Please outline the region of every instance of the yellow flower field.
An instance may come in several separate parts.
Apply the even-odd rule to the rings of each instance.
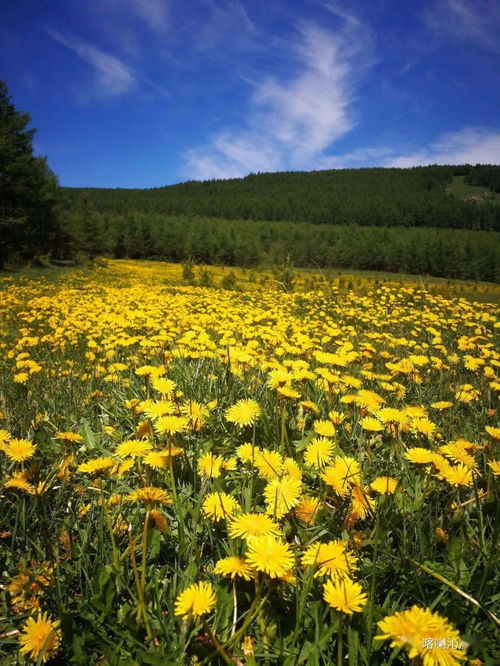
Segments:
[[[498,663],[499,607],[497,566],[500,468],[498,305],[446,297],[429,286],[354,278],[351,287],[333,282],[313,286],[302,274],[293,294],[282,290],[270,278],[238,274],[242,291],[182,285],[181,266],[112,260],[96,269],[0,278],[0,652],[2,664],[160,665],[171,664],[422,664],[426,666]]]

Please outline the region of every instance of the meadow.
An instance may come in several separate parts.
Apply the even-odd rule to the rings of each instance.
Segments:
[[[500,443],[499,418],[498,285],[365,274],[296,273],[201,267],[190,270],[175,264],[111,260],[94,267],[19,273],[0,278],[0,663],[9,666],[26,664],[118,666],[188,664],[355,665],[488,666],[499,663],[500,597],[498,567]]]

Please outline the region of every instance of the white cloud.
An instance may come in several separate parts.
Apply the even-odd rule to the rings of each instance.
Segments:
[[[136,78],[134,72],[116,57],[101,50],[90,43],[69,33],[63,33],[47,27],[46,32],[55,40],[72,51],[84,61],[93,67],[96,76],[93,94],[100,96],[115,96],[131,91],[136,85]]]
[[[353,107],[355,81],[363,68],[361,48],[366,55],[369,34],[360,35],[360,25],[356,20],[337,16],[344,21],[340,30],[333,31],[311,23],[303,23],[299,28],[299,39],[294,45],[287,44],[287,52],[280,54],[299,64],[295,75],[289,78],[267,76],[258,81],[248,105],[249,111],[242,128],[227,128],[213,136],[207,144],[187,151],[184,156],[186,165],[185,172],[188,177],[205,179],[246,175],[248,172],[316,168],[325,150],[355,126]]]
[[[478,46],[500,53],[500,42],[499,38],[500,24],[500,3],[496,0],[431,0],[424,15],[428,27],[440,37],[444,35],[461,40],[473,42]]]
[[[462,164],[466,163],[473,164],[479,163],[488,164],[498,164],[500,160],[500,129],[493,129],[468,127],[461,130],[443,135],[438,140],[427,147],[410,153],[406,155],[394,155],[384,160],[384,165],[388,166],[405,167],[433,164]]]
[[[465,127],[457,131],[445,134],[427,146],[420,148],[404,150],[400,147],[382,146],[362,147],[344,154],[326,157],[321,160],[315,168],[320,169],[345,168],[355,168],[371,166],[394,167],[404,168],[434,164],[498,164],[500,160],[500,128]]]

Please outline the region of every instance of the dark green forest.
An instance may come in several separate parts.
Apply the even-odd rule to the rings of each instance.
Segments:
[[[500,166],[483,165],[435,166],[406,169],[375,168],[251,174],[245,178],[186,183],[150,189],[61,188],[44,157],[34,156],[32,143],[35,130],[29,128],[30,115],[15,109],[5,84],[0,82],[0,269],[32,264],[43,266],[59,262],[88,263],[98,256],[176,261],[192,260],[199,263],[249,266],[282,264],[288,257],[298,267],[360,269],[427,274],[440,277],[500,281],[500,206],[493,200],[482,201],[464,200],[447,190],[454,178],[461,177],[465,184],[500,191]]]
[[[391,168],[348,169],[310,172],[290,172],[251,174],[246,178],[197,182],[191,181],[182,184],[150,189],[82,189],[64,188],[70,208],[83,194],[87,196],[98,213],[126,214],[135,211],[168,215],[191,215],[233,219],[302,222],[319,224],[455,228],[479,230],[500,230],[500,206],[487,203],[479,205],[461,200],[446,192],[446,187],[454,175],[478,174],[478,168],[465,165],[419,167],[407,169]],[[500,174],[500,167],[484,167],[485,173]]]
[[[85,219],[85,213],[78,213],[78,205],[72,212],[74,219],[72,228],[79,239],[76,247],[84,247],[91,255],[100,254],[117,258],[151,259],[181,262],[189,258],[197,263],[233,265],[245,267],[280,265],[289,257],[296,266],[316,268],[334,268],[390,271],[433,275],[439,277],[500,281],[500,249],[497,232],[428,228],[413,228],[342,225],[236,220],[187,216],[171,216],[134,212],[122,216],[105,213],[86,212],[92,219],[93,234],[88,235],[89,224],[79,224],[79,219]]]

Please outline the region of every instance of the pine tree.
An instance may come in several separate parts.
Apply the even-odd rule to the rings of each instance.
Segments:
[[[6,83],[0,80],[0,268],[14,255],[24,260],[32,259],[36,254],[46,253],[55,245],[61,246],[61,230],[57,218],[58,187],[56,178],[47,165],[45,158],[33,156],[32,142],[36,130],[27,128],[30,122],[29,114],[18,111],[12,103]]]

